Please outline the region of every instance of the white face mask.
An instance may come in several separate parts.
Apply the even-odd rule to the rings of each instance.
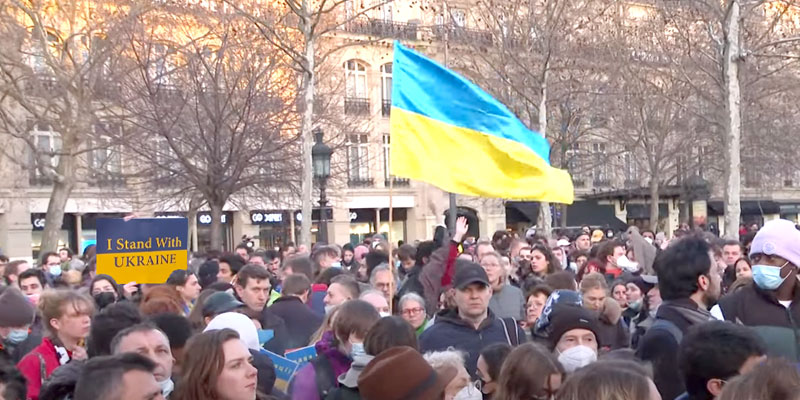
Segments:
[[[174,384],[172,380],[168,378],[169,379],[167,379],[163,381],[157,382],[161,389],[162,393],[162,394],[166,399],[171,394],[174,389]]]
[[[483,395],[480,390],[479,390],[471,383],[470,383],[454,395],[453,400],[483,400]]]
[[[631,272],[635,272],[639,269],[638,264],[638,262],[635,262],[628,259],[627,256],[623,255],[624,256],[620,256],[617,260],[617,266],[622,269]]]
[[[570,348],[558,355],[558,360],[562,365],[567,373],[571,373],[578,369],[594,362],[597,360],[597,354],[595,350],[585,345],[579,345]]]
[[[650,237],[645,237],[644,239],[647,243],[652,245],[653,243],[653,239],[649,238]]]

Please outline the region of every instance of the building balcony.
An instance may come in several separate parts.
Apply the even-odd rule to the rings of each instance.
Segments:
[[[588,185],[587,184],[585,179],[577,179],[573,178],[573,186],[576,188],[584,188]]]
[[[370,104],[368,98],[352,97],[346,97],[344,104],[344,110],[346,115],[357,115],[364,116],[370,114]]]
[[[395,177],[394,180],[393,186],[396,187],[409,187],[410,185],[410,180],[406,178],[401,178]],[[390,179],[385,179],[385,180],[384,184],[386,188],[390,187]]]
[[[593,186],[596,187],[609,187],[612,185],[611,184],[610,180],[606,179],[594,179],[593,182]]]
[[[98,173],[93,173],[90,177],[88,184],[94,187],[123,187],[126,183],[126,179],[123,177],[118,175]]]
[[[373,179],[369,178],[361,178],[355,177],[348,179],[348,187],[353,188],[362,188],[373,187],[374,185]]]
[[[451,25],[437,25],[433,27],[433,33],[437,40],[444,40],[446,35],[448,40],[449,41],[469,45],[474,45],[472,44],[491,46],[493,42],[492,32],[488,31],[468,28]]]
[[[417,40],[417,36],[418,26],[414,24],[377,19],[360,18],[349,22],[344,26],[345,31],[352,33],[381,37],[408,40]]]
[[[391,100],[389,99],[384,99],[383,98],[382,103],[381,113],[383,117],[389,117],[391,113]]]

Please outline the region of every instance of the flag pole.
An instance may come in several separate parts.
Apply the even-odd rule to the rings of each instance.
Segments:
[[[445,68],[448,68],[449,50],[449,32],[452,18],[449,13],[446,0],[442,0],[442,4],[444,29],[443,28],[444,34],[443,38],[444,46],[444,53],[443,51],[444,58],[443,63]],[[448,194],[449,202],[449,206],[447,220],[447,224],[449,227],[449,236],[452,237],[455,232],[455,228],[457,217],[457,205],[455,193],[449,192]]]
[[[394,179],[394,175],[391,174],[391,157],[387,157],[387,167],[389,170],[389,203],[388,218],[389,222],[388,235],[388,249],[392,279],[391,285],[396,286],[396,278],[398,272],[395,267],[393,247],[393,235],[392,231],[393,223],[393,199]],[[394,299],[392,297],[388,299],[390,312],[394,314],[393,303]],[[395,286],[395,293],[399,289]],[[391,135],[389,140],[391,141]]]

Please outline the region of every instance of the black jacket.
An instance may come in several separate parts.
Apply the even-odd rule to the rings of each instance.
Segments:
[[[461,319],[457,310],[444,310],[437,314],[434,324],[420,335],[419,340],[420,352],[424,353],[430,351],[443,351],[451,347],[462,351],[467,354],[465,366],[470,375],[476,377],[478,353],[488,345],[495,343],[507,343],[514,345],[526,342],[526,333],[510,319],[502,320],[494,316],[492,312],[488,310],[488,316],[476,330],[469,322]],[[516,331],[516,337],[512,334]]]
[[[663,399],[674,399],[685,391],[685,386],[678,365],[678,357],[679,343],[674,336],[664,329],[648,329],[644,336],[640,339],[636,355],[642,360],[652,363],[654,375],[654,382]],[[679,309],[683,308],[694,310],[698,308],[697,304],[688,298],[663,303],[658,309],[655,320],[665,319],[676,325],[684,335],[693,324]]]
[[[420,280],[420,274],[424,266],[416,265],[407,273],[406,278],[403,284],[398,291],[395,297],[394,304],[398,304],[400,299],[404,295],[408,293],[415,293],[424,298],[424,289]]]
[[[288,345],[290,337],[284,320],[280,316],[276,315],[266,306],[262,311],[261,316],[259,320],[264,330],[273,330],[273,338],[268,341],[264,346],[265,349],[277,354],[284,355],[287,349],[291,349]]]
[[[282,296],[274,301],[269,310],[275,315],[283,319],[289,336],[286,343],[287,349],[293,349],[308,346],[310,338],[313,334],[320,326],[323,318],[313,311],[296,296]]]
[[[276,374],[274,369],[274,365],[270,357],[265,354],[255,350],[250,349],[249,351],[253,359],[253,365],[257,370],[257,388],[259,392],[269,395],[272,394],[273,389],[276,378]]]
[[[794,299],[788,309],[780,304],[772,291],[765,291],[754,284],[743,287],[736,292],[722,298],[718,304],[725,320],[735,322],[752,328],[765,342],[769,357],[784,357],[794,362],[800,361],[800,301],[800,285],[795,288]]]

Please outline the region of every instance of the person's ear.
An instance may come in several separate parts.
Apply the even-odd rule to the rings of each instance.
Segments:
[[[708,290],[708,289],[710,285],[710,281],[709,277],[705,275],[702,275],[698,277],[698,281],[697,281],[699,289],[703,290],[704,291]]]
[[[706,389],[714,398],[718,397],[721,393],[723,388],[724,382],[723,380],[714,378],[707,381]]]
[[[59,320],[55,318],[51,318],[49,321],[50,324],[54,329],[59,330],[61,329]]]

